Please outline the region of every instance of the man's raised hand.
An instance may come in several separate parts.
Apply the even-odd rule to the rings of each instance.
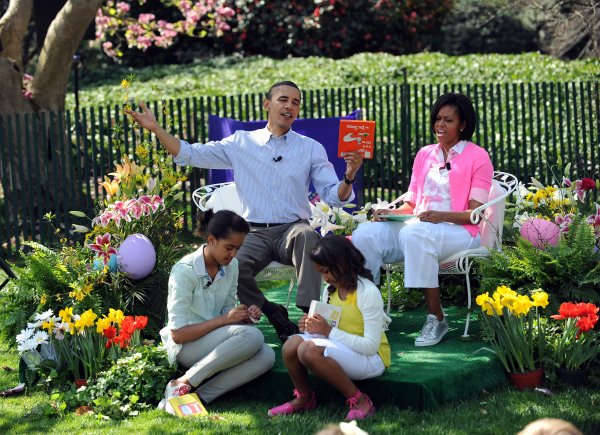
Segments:
[[[142,111],[140,112],[134,111],[130,109],[125,109],[125,113],[129,115],[137,124],[143,128],[148,130],[154,132],[160,127],[153,112],[148,108],[144,102],[140,102],[139,105]]]

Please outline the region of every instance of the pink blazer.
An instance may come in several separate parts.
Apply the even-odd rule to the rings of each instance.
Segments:
[[[452,211],[464,211],[468,209],[468,201],[472,199],[482,203],[487,203],[493,174],[493,167],[487,151],[472,142],[468,142],[461,153],[454,156],[451,160],[451,169],[449,173],[449,179]],[[437,154],[438,150],[438,144],[424,146],[417,154],[413,166],[410,185],[408,190],[402,197],[403,201],[418,204],[421,199],[426,174],[432,164],[439,165]],[[465,228],[473,237],[479,233],[479,225],[467,224]]]

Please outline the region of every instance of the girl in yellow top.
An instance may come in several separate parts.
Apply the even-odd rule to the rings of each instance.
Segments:
[[[350,409],[346,420],[363,419],[374,414],[375,408],[370,398],[358,390],[353,381],[380,376],[391,363],[391,352],[384,330],[389,322],[383,308],[383,302],[378,288],[373,284],[371,272],[364,267],[364,257],[345,236],[328,235],[319,241],[309,256],[328,285],[327,292],[328,303],[342,307],[342,313],[338,327],[331,327],[319,314],[309,318],[306,314],[299,321],[300,334],[292,336],[283,346],[283,358],[295,388],[293,400],[268,411],[268,416],[285,415],[311,410],[317,406],[316,396],[308,381],[309,370],[341,392],[347,399]]]

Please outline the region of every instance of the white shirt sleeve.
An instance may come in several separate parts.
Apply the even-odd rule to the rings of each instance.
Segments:
[[[381,341],[381,336],[384,329],[385,319],[385,314],[383,308],[383,301],[380,293],[377,287],[371,282],[367,280],[359,279],[357,300],[358,307],[363,316],[364,326],[364,335],[363,337],[346,332],[334,327],[330,333],[328,338],[341,342],[354,350],[365,355],[373,355],[378,352]]]

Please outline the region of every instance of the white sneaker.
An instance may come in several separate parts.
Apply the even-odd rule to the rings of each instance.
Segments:
[[[429,314],[419,336],[415,341],[415,346],[419,347],[430,346],[434,345],[440,342],[444,336],[448,331],[448,324],[445,316],[440,322],[435,315]]]
[[[161,404],[163,404],[165,410],[171,414],[174,414],[174,410],[169,402],[169,399],[187,394],[191,391],[191,386],[184,384],[176,385],[172,385],[171,381],[165,386],[165,396],[163,400],[159,404],[159,409],[161,409]],[[162,403],[164,399],[164,404]]]

